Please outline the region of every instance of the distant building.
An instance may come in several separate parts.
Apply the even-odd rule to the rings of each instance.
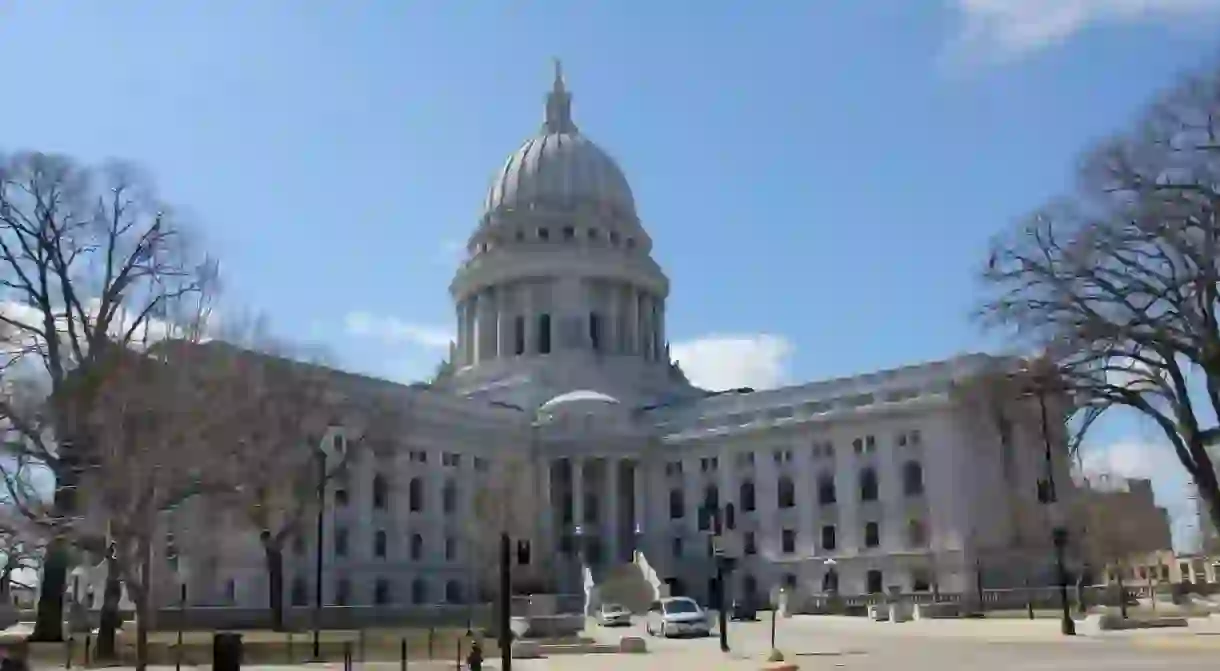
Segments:
[[[1106,474],[1093,474],[1081,480],[1074,506],[1079,537],[1084,556],[1092,566],[1128,565],[1139,562],[1138,558],[1173,552],[1171,525],[1168,510],[1156,504],[1151,480],[1117,476]]]

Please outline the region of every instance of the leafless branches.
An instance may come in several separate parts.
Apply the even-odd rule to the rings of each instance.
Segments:
[[[1212,517],[1220,523],[1220,494],[1213,462],[1204,447],[1220,437],[1220,328],[1217,321],[1220,293],[1220,259],[1217,255],[1220,222],[1220,69],[1189,79],[1156,103],[1131,133],[1110,139],[1085,156],[1078,192],[1045,207],[995,244],[983,277],[992,293],[981,312],[989,325],[1010,330],[1024,342],[1043,350],[1062,382],[1094,419],[1115,406],[1132,409],[1156,423],[1212,508]]]

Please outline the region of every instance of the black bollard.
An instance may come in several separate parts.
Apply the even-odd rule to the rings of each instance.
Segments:
[[[434,648],[435,632],[434,628],[430,627],[428,631],[427,647],[428,651],[428,659],[434,659]]]
[[[88,667],[90,663],[90,651],[91,643],[92,639],[90,634],[86,634],[84,642],[83,659],[83,665]]]
[[[400,642],[400,671],[406,671],[408,664],[407,660],[408,652],[407,638],[403,638]]]
[[[350,641],[345,641],[343,651],[343,665],[344,671],[352,671],[352,645]]]
[[[65,669],[72,669],[72,661],[74,650],[74,637],[70,637],[65,641],[66,657]]]
[[[460,636],[456,641],[455,667],[456,671],[461,671],[462,661],[462,642]]]

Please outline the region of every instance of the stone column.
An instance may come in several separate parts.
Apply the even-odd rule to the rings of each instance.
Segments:
[[[647,519],[647,507],[646,490],[648,481],[644,471],[644,463],[641,458],[637,458],[632,461],[632,481],[633,513],[632,526],[633,548],[637,550],[643,550],[643,534],[649,533],[649,529],[645,526]]]
[[[513,316],[511,306],[511,286],[504,285],[497,288],[495,293],[496,333],[496,347],[495,356],[501,359],[513,356]]]
[[[543,457],[540,466],[541,475],[539,485],[540,496],[543,503],[542,519],[540,521],[542,540],[542,552],[553,553],[555,549],[554,514],[555,507],[553,498],[552,483],[553,463],[551,459]]]
[[[665,349],[666,345],[665,324],[665,303],[664,299],[658,297],[655,302],[656,310],[655,317],[654,332],[656,335],[656,343],[657,350],[656,355],[658,360],[664,360],[666,357]]]
[[[621,349],[620,344],[621,292],[617,284],[611,282],[607,287],[607,313],[604,319],[603,347],[606,354],[619,354]]]
[[[640,352],[645,359],[652,362],[655,354],[652,350],[652,344],[651,331],[652,327],[651,310],[651,298],[648,294],[641,292],[638,297],[639,325],[636,336],[640,344]]]
[[[455,304],[457,328],[456,331],[457,344],[453,363],[456,367],[460,367],[466,364],[466,353],[467,339],[465,329],[466,322],[465,317],[465,302],[460,300]]]
[[[583,488],[584,484],[584,460],[580,457],[570,458],[572,483],[572,518],[574,526],[580,525],[587,534],[587,526],[584,522],[584,492]]]
[[[638,303],[638,291],[633,287],[627,285],[625,295],[619,296],[624,303],[625,312],[623,340],[625,354],[639,355],[638,343],[639,318]]]
[[[611,564],[616,564],[621,561],[620,550],[622,531],[620,503],[619,494],[621,461],[616,458],[609,458],[604,461],[606,472],[606,512],[603,517],[607,520],[608,537],[607,552]]]

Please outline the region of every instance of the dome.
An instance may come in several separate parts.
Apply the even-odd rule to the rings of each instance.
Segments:
[[[484,204],[484,216],[507,210],[527,210],[537,206],[563,208],[586,206],[631,218],[635,218],[635,206],[630,187],[623,173],[616,163],[606,152],[580,133],[571,116],[571,96],[566,90],[560,68],[557,63],[553,88],[547,97],[545,120],[540,134],[528,140],[509,157],[494,179]]]
[[[538,409],[538,413],[552,413],[566,405],[591,402],[614,405],[620,404],[618,400],[600,392],[589,390],[575,390],[556,396],[542,404]]]

